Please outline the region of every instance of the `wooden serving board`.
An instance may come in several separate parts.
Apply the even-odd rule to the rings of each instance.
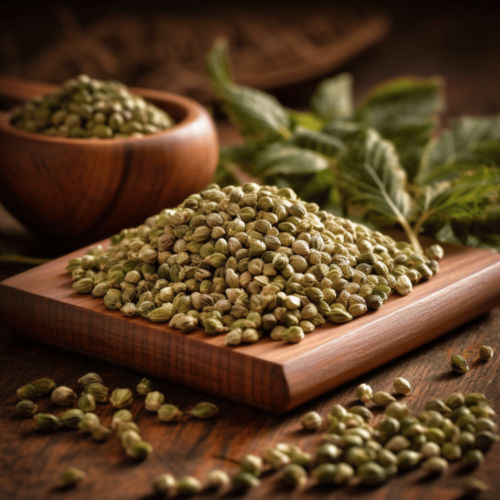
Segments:
[[[440,273],[429,281],[418,284],[407,297],[391,296],[382,308],[342,325],[327,324],[310,334],[299,344],[286,344],[265,338],[255,344],[230,348],[223,345],[224,335],[208,336],[201,328],[187,335],[170,329],[167,324],[154,324],[143,318],[127,318],[121,312],[108,310],[101,300],[91,295],[80,295],[73,290],[71,276],[64,271],[69,258],[81,257],[86,249],[80,250],[6,280],[0,283],[0,319],[18,333],[36,340],[136,370],[141,373],[163,378],[209,393],[276,413],[283,413],[409,351],[482,314],[500,303],[500,255],[487,251],[447,244]]]

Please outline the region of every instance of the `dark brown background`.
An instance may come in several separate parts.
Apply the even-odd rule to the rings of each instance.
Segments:
[[[416,392],[407,400],[413,412],[422,411],[426,397],[443,396],[455,390],[485,392],[496,410],[500,412],[499,374],[500,366],[498,354],[487,364],[475,361],[477,349],[484,343],[500,350],[500,309],[496,310],[407,355],[304,406],[284,417],[277,417],[214,398],[208,398],[220,407],[220,417],[210,422],[196,422],[189,419],[174,425],[161,424],[136,401],[133,411],[144,438],[153,444],[156,453],[145,462],[135,465],[124,456],[115,440],[100,445],[67,429],[46,435],[34,431],[31,420],[20,420],[12,415],[17,387],[38,377],[47,376],[76,389],[76,380],[87,371],[99,371],[110,388],[135,386],[141,375],[12,336],[5,328],[0,331],[0,498],[150,498],[149,481],[155,474],[165,471],[176,475],[195,474],[203,480],[208,469],[219,467],[234,471],[236,462],[244,452],[258,452],[279,441],[298,441],[310,452],[319,440],[319,435],[306,435],[299,430],[297,419],[304,412],[315,409],[325,416],[332,403],[354,403],[354,389],[359,382],[368,382],[378,390],[389,388],[394,377],[403,375],[412,382]],[[488,114],[500,112],[500,57],[499,10],[462,3],[408,2],[377,2],[393,19],[393,31],[384,42],[340,68],[354,73],[357,97],[383,79],[408,74],[425,76],[439,74],[447,79],[448,110],[445,119],[465,114]],[[418,470],[407,473],[374,490],[352,487],[339,490],[308,485],[298,493],[292,493],[280,485],[277,475],[266,474],[261,487],[248,494],[247,498],[321,498],[398,499],[461,498],[459,484],[464,473],[455,464],[443,478],[429,480]],[[7,71],[8,35],[23,41],[20,55],[26,62],[54,36],[53,8],[30,2],[11,2],[0,15],[1,50],[0,71]],[[26,254],[56,256],[63,250],[35,239],[5,213],[0,212],[0,244],[21,246]],[[500,448],[498,444],[487,455],[487,459],[475,474],[490,485],[491,491],[479,497],[486,499],[498,498]],[[89,472],[89,479],[72,493],[53,490],[57,476],[66,465],[75,465]],[[157,386],[166,394],[167,400],[186,410],[207,397],[201,394],[160,381]],[[287,106],[304,107],[316,80],[272,90]],[[94,2],[75,3],[76,9],[86,22],[107,9],[146,9],[146,2],[134,7],[128,2],[115,7]],[[462,353],[471,362],[471,371],[462,377],[448,371],[448,360],[452,353]],[[228,144],[238,139],[233,129],[219,120],[221,141]],[[0,265],[0,278],[22,271],[20,266]],[[100,406],[98,412],[107,424],[112,413],[110,406]],[[44,400],[40,403],[43,410],[62,413]],[[191,3],[184,3],[183,9],[198,13]],[[363,3],[349,2],[355,8]],[[314,9],[315,1],[307,4]]]

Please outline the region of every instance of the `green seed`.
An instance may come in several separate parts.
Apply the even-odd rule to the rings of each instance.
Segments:
[[[87,474],[80,470],[74,467],[69,467],[61,474],[60,479],[62,486],[66,488],[70,488],[75,486],[87,477]]]
[[[176,483],[175,479],[172,475],[168,474],[160,474],[153,479],[152,484],[152,488],[155,493],[159,495],[166,495],[169,491],[173,489]]]
[[[302,485],[307,482],[307,474],[303,467],[299,465],[295,464],[288,464],[283,468],[281,473],[282,475],[283,481],[294,488]]]
[[[232,477],[232,484],[234,491],[239,492],[243,492],[260,485],[260,482],[258,478],[247,472],[242,472]]]
[[[182,496],[189,496],[194,495],[202,491],[202,484],[195,478],[190,476],[186,476],[181,478],[176,482],[175,487],[178,494]]]
[[[219,410],[214,404],[206,402],[202,402],[204,403],[200,403],[193,408],[190,413],[194,417],[202,419],[209,419],[215,417]]]
[[[493,349],[489,346],[482,345],[479,351],[479,354],[480,358],[486,361],[487,361],[493,357],[494,353]]]
[[[36,388],[39,393],[43,395],[47,395],[51,394],[56,387],[56,385],[54,381],[50,379],[46,378],[42,378],[37,380],[33,382],[33,386]]]
[[[467,362],[462,356],[458,355],[453,355],[451,358],[451,369],[455,372],[461,374],[463,374],[469,371],[469,367]]]

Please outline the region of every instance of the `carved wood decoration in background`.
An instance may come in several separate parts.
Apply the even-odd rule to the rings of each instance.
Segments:
[[[263,88],[270,88],[290,84],[327,73],[382,39],[388,31],[389,23],[386,16],[368,11],[364,8],[351,9],[344,6],[330,5],[307,10],[303,8],[264,10],[229,7],[202,15],[193,12],[188,15],[155,13],[151,15],[135,15],[122,13],[118,10],[84,26],[69,7],[58,7],[59,24],[56,39],[27,62],[20,57],[15,35],[9,35],[9,27],[5,26],[3,35],[6,62],[4,72],[37,80],[58,83],[79,73],[85,73],[97,79],[115,79],[131,85],[163,90],[183,94],[205,102],[212,98],[205,63],[206,55],[216,37],[225,36],[230,40],[235,74],[238,83]]]

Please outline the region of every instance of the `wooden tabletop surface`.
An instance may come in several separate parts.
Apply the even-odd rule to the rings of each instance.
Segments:
[[[132,410],[143,437],[153,445],[155,451],[144,463],[133,463],[124,455],[116,439],[100,444],[69,429],[46,434],[35,431],[32,419],[19,419],[13,415],[17,387],[40,377],[51,377],[59,384],[77,388],[77,379],[88,371],[100,372],[109,388],[134,387],[141,378],[139,374],[18,337],[0,326],[0,498],[19,499],[152,499],[149,480],[157,474],[168,471],[177,477],[192,474],[204,481],[209,470],[219,468],[232,472],[237,470],[236,462],[244,453],[258,453],[281,440],[299,444],[307,451],[312,451],[320,440],[321,433],[305,434],[299,429],[298,418],[307,411],[315,410],[325,416],[333,403],[355,404],[355,386],[364,381],[378,390],[388,390],[395,376],[403,376],[412,382],[415,393],[406,399],[413,413],[421,412],[428,397],[442,397],[454,391],[485,393],[496,411],[500,413],[500,312],[499,308],[412,352],[393,361],[283,416],[275,416],[162,381],[157,381],[157,389],[165,393],[167,401],[187,411],[200,401],[208,400],[219,406],[221,413],[212,421],[196,421],[187,417],[177,424],[163,424],[136,399]],[[452,6],[414,2],[388,2],[396,19],[393,35],[381,47],[345,67],[356,75],[358,96],[382,79],[408,73],[420,75],[441,74],[448,80],[449,115],[500,113],[500,96],[496,89],[500,76],[498,11],[479,11],[457,3]],[[264,473],[261,486],[244,496],[249,499],[274,498],[393,500],[462,499],[460,484],[465,472],[455,463],[443,477],[430,480],[420,469],[400,475],[376,489],[317,487],[312,481],[295,493],[282,485],[277,474]],[[56,248],[36,240],[0,208],[0,238],[13,238],[34,255],[58,256]],[[487,453],[485,462],[473,474],[490,485],[490,490],[477,498],[493,500],[500,497],[500,443]],[[74,491],[62,491],[55,488],[59,474],[70,464],[87,472],[89,478]],[[304,103],[303,95],[310,95],[313,83],[282,90],[281,96],[288,105]],[[471,362],[471,371],[461,377],[449,371],[448,360],[453,353],[461,354]],[[477,350],[481,344],[491,345],[497,353],[489,363],[475,361]],[[0,279],[16,274],[27,267],[0,264]],[[221,142],[233,142],[236,136],[230,127],[220,125]],[[106,425],[113,413],[111,405],[99,405],[97,412]],[[53,407],[45,397],[38,402],[42,410],[60,414],[64,409]],[[217,498],[215,494],[207,490],[199,498]]]

